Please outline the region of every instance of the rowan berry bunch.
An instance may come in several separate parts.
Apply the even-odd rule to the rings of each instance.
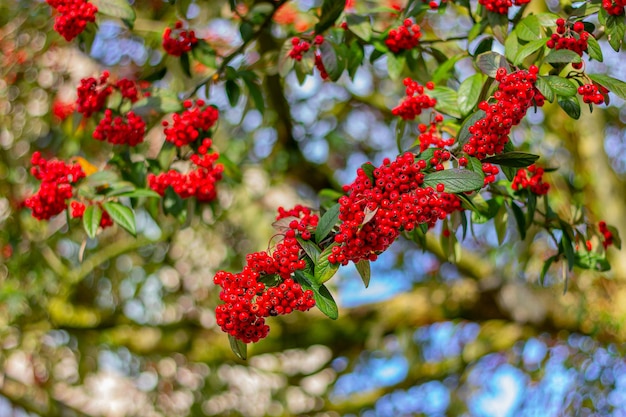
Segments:
[[[163,173],[156,175],[152,173],[148,175],[148,186],[163,197],[168,187],[172,187],[175,193],[184,199],[195,197],[198,201],[205,202],[209,202],[215,199],[217,195],[216,183],[221,180],[224,167],[216,162],[219,157],[217,152],[211,153],[207,153],[212,144],[211,139],[205,138],[202,143],[197,154],[191,155],[190,160],[197,167],[186,174],[173,169]]]
[[[100,111],[104,108],[107,98],[113,93],[113,86],[109,84],[108,80],[110,76],[109,71],[104,71],[98,79],[91,77],[81,79],[80,84],[77,89],[77,99],[76,103],[77,107],[77,111],[87,118]]]
[[[588,104],[592,103],[598,105],[602,104],[604,101],[604,95],[599,91],[598,87],[594,84],[585,84],[578,87],[578,94],[582,96],[583,102]]]
[[[301,61],[305,53],[309,51],[311,47],[311,43],[303,39],[296,37],[291,38],[292,48],[289,53],[289,57],[297,61]]]
[[[575,52],[582,57],[583,53],[587,51],[588,47],[588,40],[591,35],[589,32],[585,31],[584,25],[581,21],[576,22],[572,25],[566,25],[565,19],[560,18],[556,20],[557,28],[555,34],[554,32],[546,43],[548,48],[557,50],[566,49]],[[572,63],[572,67],[576,69],[582,68],[582,62],[577,63]]]
[[[165,128],[164,131],[166,140],[179,147],[190,144],[198,139],[202,139],[207,135],[210,128],[214,126],[218,119],[219,113],[215,107],[206,105],[203,100],[199,99],[194,102],[190,100],[186,100],[182,103],[185,110],[180,113],[175,113],[170,128],[170,123],[164,120],[162,124]]]
[[[536,81],[538,70],[537,66],[531,66],[529,70],[520,70],[507,74],[506,69],[502,68],[497,69],[496,79],[499,83],[498,89],[494,94],[495,103],[491,104],[485,101],[478,104],[479,109],[486,113],[485,117],[475,122],[469,129],[471,136],[463,148],[466,153],[479,159],[483,159],[490,155],[502,153],[506,144],[509,140],[508,136],[512,127],[520,123],[527,111],[534,103],[538,106],[543,106],[544,98],[534,85]]]
[[[25,200],[25,206],[32,210],[32,216],[40,220],[46,220],[64,211],[67,207],[67,200],[73,196],[73,184],[86,176],[79,164],[66,164],[65,162],[56,160],[45,160],[38,151],[33,153],[31,160],[32,167],[31,174],[37,179],[41,181],[40,188],[36,193]]]
[[[526,4],[530,2],[530,0],[479,0],[479,3],[485,7],[488,11],[500,14],[508,14],[508,9],[514,5],[519,6]]]
[[[602,0],[602,7],[606,10],[608,14],[616,16],[624,15],[625,11],[626,4],[626,0]]]
[[[356,263],[363,259],[374,260],[394,242],[402,230],[410,231],[420,224],[434,225],[437,220],[442,219],[452,212],[461,208],[460,201],[453,195],[445,193],[442,185],[435,190],[431,187],[422,187],[424,176],[423,172],[429,164],[423,160],[416,161],[413,154],[405,153],[393,161],[385,159],[382,165],[372,170],[372,180],[362,167],[357,170],[357,177],[352,184],[344,186],[344,191],[348,194],[339,198],[340,210],[339,217],[341,221],[340,228],[334,239],[336,245],[333,249],[328,262],[346,264],[350,261]]]
[[[424,87],[417,82],[409,78],[404,78],[403,83],[406,87],[405,92],[407,97],[397,106],[391,110],[394,116],[398,116],[405,120],[412,120],[419,115],[426,109],[435,107],[437,100],[424,93]],[[428,90],[434,90],[434,83],[428,81],[425,86]]]
[[[614,237],[612,233],[608,228],[606,222],[602,221],[600,221],[598,225],[599,229],[599,232],[602,234],[603,238],[603,246],[606,250],[606,248],[614,243],[613,241]]]
[[[69,42],[83,32],[89,22],[95,22],[95,15],[98,11],[97,7],[85,0],[46,0],[48,4],[56,10],[57,14],[55,18],[54,29]]]
[[[277,208],[279,213],[276,219],[278,221],[285,219],[291,220],[288,226],[290,230],[286,234],[287,237],[295,237],[297,232],[304,240],[309,240],[311,237],[311,231],[316,229],[319,219],[317,215],[311,213],[311,209],[301,205],[296,205],[292,210],[286,210],[282,207]]]
[[[92,135],[94,139],[101,141],[105,141],[114,145],[122,145],[135,146],[142,142],[144,138],[146,123],[141,117],[130,111],[124,115],[114,115],[112,109],[106,109],[103,117],[98,124]]]
[[[329,77],[322,60],[321,54],[317,51],[316,50],[315,57],[315,65],[318,70],[320,74],[320,76],[323,80],[327,80]]]
[[[441,127],[443,120],[443,116],[440,114],[436,114],[432,119],[428,125],[424,124],[419,124],[418,127],[419,133],[418,138],[420,145],[420,152],[422,152],[426,149],[433,146],[437,148],[443,148],[454,144],[455,138],[451,137],[447,139],[443,137],[443,133]]]
[[[419,44],[419,40],[422,36],[421,30],[420,26],[410,19],[405,19],[402,25],[394,29],[391,29],[385,41],[386,46],[394,53],[398,53],[404,50],[410,50],[416,48]]]
[[[543,182],[544,169],[533,164],[526,168],[519,169],[516,174],[512,182],[512,188],[516,191],[527,189],[532,193],[538,195],[543,195],[548,193],[550,186],[548,183]]]
[[[191,51],[198,41],[193,30],[183,30],[183,21],[177,21],[175,24],[173,29],[168,27],[164,30],[162,44],[162,45],[167,54],[177,57],[181,57],[184,53]]]

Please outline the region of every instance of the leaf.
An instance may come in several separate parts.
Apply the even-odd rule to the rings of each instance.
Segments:
[[[593,81],[609,90],[622,99],[626,101],[626,83],[622,81],[606,75],[600,74],[587,74]]]
[[[290,230],[290,226],[289,226],[292,221],[300,221],[300,218],[295,216],[288,216],[275,221],[272,223],[272,227],[279,233],[284,233]]]
[[[495,52],[490,51],[481,54],[476,57],[475,65],[485,74],[492,78],[495,78],[497,70],[502,67],[503,67],[509,70],[508,64],[504,56]]]
[[[546,260],[543,267],[539,278],[539,282],[543,285],[544,285],[544,280],[547,273],[552,263],[558,259],[558,255],[554,255],[552,256]]]
[[[482,110],[478,110],[470,115],[470,116],[466,118],[462,125],[457,136],[457,142],[461,146],[465,145],[469,140],[472,135],[469,131],[469,128],[474,125],[477,121],[482,119],[486,117],[486,113]]]
[[[606,258],[602,255],[596,253],[590,252],[583,252],[585,253],[575,252],[575,265],[581,268],[603,272],[609,271],[611,268],[610,264]]]
[[[464,80],[459,87],[457,101],[459,109],[462,115],[466,115],[471,112],[478,102],[483,84],[483,75],[477,73]]]
[[[587,54],[588,52],[590,58],[598,61],[601,62],[603,61],[603,54],[600,46],[598,42],[594,36],[590,35],[587,40],[588,45]]]
[[[229,334],[228,337],[231,349],[235,355],[239,358],[243,360],[247,360],[247,344],[240,340]]]
[[[286,41],[283,44],[279,52],[278,61],[278,73],[282,78],[286,77],[289,72],[293,69],[295,61],[289,56],[289,54],[293,47],[291,40],[292,39],[288,37]]]
[[[524,214],[520,207],[514,202],[511,202],[510,206],[515,218],[519,233],[522,240],[524,240],[526,236],[526,223]]]
[[[508,214],[504,204],[502,205],[494,217],[494,223],[498,240],[499,245],[502,245],[506,236],[507,228]]]
[[[623,16],[609,16],[606,20],[606,32],[609,43],[613,49],[617,52],[619,51],[623,43],[626,30],[626,23]],[[601,11],[605,11],[602,8]]]
[[[102,216],[102,212],[101,208],[97,205],[89,205],[85,210],[83,217],[83,226],[89,238],[93,239],[96,235],[99,227]]]
[[[457,62],[465,57],[464,55],[455,55],[437,67],[432,76],[432,80],[436,85],[445,82],[449,78],[452,73]]]
[[[482,162],[486,162],[496,164],[512,167],[518,167],[516,168],[526,167],[534,163],[540,156],[529,153],[518,151],[514,151],[512,152],[508,152],[496,155],[483,159]]]
[[[385,54],[387,58],[387,65],[389,76],[393,81],[399,78],[404,68],[405,62],[406,60],[404,55],[396,55],[391,52]]]
[[[581,57],[575,52],[570,50],[564,49],[559,50],[553,50],[544,58],[544,62],[549,63],[581,63]]]
[[[294,275],[297,282],[306,290],[311,290],[314,294],[314,299],[316,303],[316,307],[325,315],[334,320],[338,319],[338,309],[337,305],[328,289],[323,285],[318,284],[315,282],[315,278],[305,271],[296,271]]]
[[[375,216],[378,210],[377,206],[374,210],[370,210],[367,206],[364,211],[364,218],[360,226],[361,227],[370,222]]]
[[[190,78],[192,77],[190,65],[189,53],[183,53],[180,57],[181,69],[182,67],[183,72],[186,76]]]
[[[207,42],[203,39],[199,39],[197,44],[193,48],[191,52],[194,58],[199,62],[209,68],[216,68],[215,56],[215,52]]]
[[[516,26],[515,31],[519,39],[527,41],[533,41],[539,39],[541,35],[541,26],[539,20],[536,15],[529,15],[522,19]]]
[[[555,98],[555,94],[553,90],[547,82],[544,77],[540,76],[538,76],[536,81],[535,86],[541,93],[547,101],[552,102],[553,102]]]
[[[135,113],[143,115],[146,115],[154,111],[161,113],[166,113],[177,112],[183,109],[181,101],[173,94],[168,94],[160,90],[151,92],[151,97],[143,98],[133,104],[132,108]]]
[[[257,80],[252,80],[247,78],[243,78],[243,80],[253,101],[255,106],[260,113],[263,114],[265,109],[265,101],[260,87]]]
[[[178,218],[181,214],[185,207],[185,205],[182,198],[175,192],[171,186],[166,188],[162,202],[163,209],[165,214],[172,214],[173,216]]]
[[[90,1],[98,8],[98,13],[114,17],[123,20],[132,24],[136,17],[134,9],[132,8],[127,0],[94,0]]]
[[[299,236],[296,238],[299,244],[310,259],[315,263],[316,263],[318,259],[321,252],[320,248],[313,242],[309,240],[305,240]]]
[[[362,45],[358,41],[354,40],[350,45],[350,51],[346,65],[348,73],[353,80],[358,69],[361,65],[363,61],[364,55],[364,50]]]
[[[539,77],[544,79],[556,95],[564,97],[572,97],[576,95],[577,91],[577,87],[568,79],[562,77],[556,76],[547,76],[543,77]]]
[[[366,42],[369,42],[372,34],[372,28],[369,15],[346,14],[346,21],[348,25],[348,29],[357,36]]]
[[[135,216],[133,210],[119,203],[115,202],[103,202],[103,207],[108,213],[111,218],[114,222],[122,227],[134,236],[136,236],[136,223]]]
[[[335,225],[339,222],[339,218],[340,204],[336,203],[323,214],[318,223],[317,227],[315,231],[315,239],[318,243],[324,240],[332,230]]]
[[[457,92],[447,87],[438,86],[431,90],[427,91],[426,93],[437,100],[435,108],[437,110],[453,117],[460,118],[461,114],[458,107],[458,97]]]
[[[501,44],[505,43],[506,36],[508,32],[508,25],[509,23],[507,15],[505,15],[493,12],[487,11],[487,16],[490,27],[491,26],[493,33],[496,38]]]
[[[325,248],[319,256],[315,263],[314,272],[315,283],[322,284],[332,278],[335,274],[339,268],[340,264],[338,263],[330,263],[328,258],[332,253],[332,248],[336,246],[336,243]]]
[[[370,261],[366,259],[361,260],[355,264],[355,266],[366,288],[369,286],[371,276],[371,272]]]
[[[532,41],[523,46],[519,48],[513,61],[517,65],[522,64],[525,59],[533,54],[538,51],[545,47],[546,43],[546,39],[540,39],[538,40]]]
[[[86,177],[82,182],[82,184],[95,188],[103,186],[107,186],[119,180],[119,178],[116,172],[109,170],[102,170],[104,171],[99,171]]]
[[[360,167],[364,172],[371,182],[374,183],[375,180],[374,177],[373,171],[377,168],[372,164],[368,162],[366,163],[365,163]]]
[[[571,118],[578,120],[581,114],[581,110],[579,102],[577,98],[571,97],[563,97],[558,100],[559,105]]]
[[[573,245],[571,240],[566,230],[563,230],[562,238],[560,243],[561,243],[564,252],[566,257],[568,268],[571,271],[575,263],[575,258]]]
[[[445,192],[452,193],[459,193],[477,190],[483,187],[484,181],[480,175],[468,169],[453,168],[426,174],[424,178],[423,186],[436,188],[437,184],[442,183],[445,188]]]
[[[320,34],[335,24],[335,22],[339,17],[343,11],[345,6],[345,2],[333,0],[324,0],[321,10],[321,14],[319,22],[315,25],[315,33]]]
[[[241,92],[239,85],[233,80],[228,79],[225,83],[225,88],[229,102],[232,107],[236,106],[240,98]]]
[[[505,56],[509,61],[514,62],[519,50],[522,45],[520,45],[518,37],[516,31],[512,31],[507,38],[505,44]],[[484,52],[491,51],[491,46],[487,49],[481,50],[480,53]],[[490,39],[489,37],[485,39]]]
[[[345,58],[340,59],[335,49],[335,45],[331,42],[326,39],[319,47],[320,52],[323,65],[331,80],[335,81],[339,79],[345,67]]]
[[[106,194],[109,198],[113,196],[120,197],[137,198],[141,197],[160,198],[162,197],[156,192],[150,189],[134,189],[131,191],[115,190]]]

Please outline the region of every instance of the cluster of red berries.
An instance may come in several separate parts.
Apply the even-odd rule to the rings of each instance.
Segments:
[[[98,10],[97,7],[85,0],[46,0],[49,5],[55,9],[58,13],[55,19],[54,29],[69,42],[83,32],[89,22],[95,22],[95,15]]]
[[[340,210],[339,218],[342,222],[339,231],[333,239],[337,245],[333,247],[329,262],[346,265],[349,261],[358,262],[364,259],[374,260],[394,242],[402,230],[410,231],[420,224],[434,225],[437,220],[445,218],[449,213],[461,209],[460,201],[452,194],[445,193],[444,186],[440,183],[436,190],[431,187],[422,188],[424,175],[422,171],[429,165],[425,160],[416,161],[413,153],[405,153],[393,161],[385,159],[382,165],[372,170],[373,182],[363,168],[357,169],[357,177],[352,184],[344,186],[344,191],[348,194],[339,198]]]
[[[588,48],[588,40],[591,35],[590,33],[585,31],[583,22],[577,21],[570,27],[566,27],[566,21],[561,18],[556,20],[557,28],[555,34],[554,32],[546,43],[548,48],[557,50],[564,49],[570,50],[577,53],[581,57]],[[572,63],[572,67],[576,69],[582,68],[582,62],[578,63]]]
[[[608,14],[617,16],[624,15],[625,11],[626,4],[626,0],[602,0],[602,7],[606,10]]]
[[[439,5],[443,4],[447,2],[447,0],[441,0],[440,3],[437,3],[437,1],[431,0],[432,1],[426,0],[422,0],[422,3],[428,3],[430,9],[435,10],[436,10],[441,6]]]
[[[206,202],[214,200],[217,195],[216,183],[221,180],[224,167],[220,164],[215,163],[219,157],[219,153],[207,153],[212,144],[211,139],[205,138],[199,148],[199,153],[191,155],[190,160],[197,167],[186,174],[182,173],[173,169],[158,175],[148,174],[148,186],[163,197],[168,187],[170,187],[183,199],[194,197],[199,201]]]
[[[289,229],[286,233],[286,237],[295,237],[297,232],[304,240],[309,240],[311,237],[311,230],[314,230],[317,226],[319,219],[317,215],[311,213],[311,209],[301,205],[296,205],[292,210],[286,210],[282,207],[277,208],[279,213],[276,219],[278,221],[285,219],[291,220],[288,225]]]
[[[264,251],[247,255],[247,261],[241,273],[234,274],[222,271],[218,272],[214,278],[214,283],[222,287],[220,298],[225,304],[216,307],[216,321],[222,330],[246,343],[255,342],[267,336],[269,328],[265,322],[265,317],[288,314],[294,311],[307,311],[315,305],[312,291],[303,289],[291,276],[294,272],[305,268],[306,262],[300,258],[302,251],[295,237],[296,230],[302,234],[317,225],[318,217],[311,214],[308,208],[299,205],[290,210],[279,208],[278,220],[294,217],[284,239],[277,245],[271,255]],[[277,285],[268,288],[258,279],[276,274],[281,278]]]
[[[418,138],[420,145],[420,152],[422,152],[429,147],[433,146],[437,148],[442,148],[453,145],[455,139],[454,137],[444,138],[442,134],[441,125],[443,121],[443,116],[437,113],[429,125],[423,124],[418,125],[419,134]]]
[[[106,109],[103,116],[93,133],[93,138],[100,141],[105,141],[115,145],[124,145],[135,146],[143,141],[146,124],[142,118],[136,115],[133,111],[129,111],[126,115],[120,116],[114,116],[111,109]]]
[[[41,181],[40,189],[33,195],[25,200],[25,206],[32,210],[32,216],[40,220],[46,220],[60,213],[67,208],[66,200],[70,199],[73,194],[73,184],[86,176],[79,164],[66,164],[65,162],[56,160],[45,160],[38,151],[33,153],[31,160],[32,167],[31,174],[37,179]]]
[[[95,113],[101,111],[105,105],[107,98],[113,93],[113,86],[109,84],[108,79],[111,74],[107,71],[103,71],[102,75],[98,79],[91,77],[81,79],[80,84],[77,89],[77,99],[76,103],[78,112],[82,114],[84,118],[89,118]]]
[[[412,120],[419,115],[426,109],[435,107],[437,100],[424,93],[424,86],[421,86],[418,82],[413,80],[410,78],[405,78],[403,83],[406,87],[405,91],[407,96],[399,105],[392,109],[392,113],[394,116],[398,116],[405,120]],[[434,89],[434,83],[430,82],[426,83],[425,87],[430,90]]]
[[[598,105],[602,104],[604,101],[604,97],[595,84],[585,84],[578,87],[578,92],[582,97],[583,102],[588,104],[591,103]]]
[[[84,203],[77,201],[73,201],[69,204],[71,209],[70,214],[72,218],[82,218],[86,209],[86,205]],[[102,212],[101,219],[99,225],[103,229],[111,226],[114,224],[112,219],[107,211],[101,208]]]
[[[307,41],[296,37],[291,38],[292,48],[289,52],[289,57],[297,61],[301,61],[304,54],[310,50],[311,44]]]
[[[608,228],[606,222],[602,221],[600,221],[598,227],[599,225],[599,231],[602,235],[603,236],[603,240],[602,244],[605,249],[614,243],[614,238],[612,233]]]
[[[52,113],[57,121],[62,121],[68,118],[75,110],[76,106],[74,102],[65,102],[55,99],[52,105]]]
[[[329,77],[322,60],[320,52],[316,52],[315,55],[315,65],[318,70],[320,74],[320,76],[323,80],[327,80]]]
[[[495,103],[491,104],[485,101],[479,103],[479,109],[486,113],[485,117],[475,122],[469,129],[471,136],[463,148],[466,153],[479,159],[484,159],[489,155],[502,153],[505,145],[509,140],[508,136],[512,127],[520,123],[527,111],[534,103],[538,106],[543,106],[544,98],[534,85],[537,78],[538,68],[533,65],[527,70],[520,70],[507,74],[506,69],[502,68],[497,69],[496,79],[499,83],[498,90],[494,93]]]
[[[479,0],[479,3],[484,6],[487,10],[495,13],[507,15],[510,7],[514,5],[520,6],[526,4],[530,2],[530,0]]]
[[[499,168],[495,165],[490,163],[482,163],[482,171],[485,175],[484,180],[484,186],[486,186],[490,183],[491,183],[495,182],[496,178],[496,176],[499,172]]]
[[[219,116],[218,110],[212,106],[205,106],[204,100],[198,99],[194,103],[190,100],[186,100],[182,103],[185,109],[182,113],[175,113],[173,116],[172,127],[166,120],[161,123],[165,127],[164,131],[166,140],[179,147],[195,142],[199,138],[203,138],[202,134],[206,134],[210,128],[214,126]]]
[[[175,24],[174,29],[168,27],[164,30],[162,45],[165,51],[170,55],[178,57],[192,50],[192,49],[198,42],[198,41],[193,30],[182,30],[184,22],[178,21]],[[175,37],[171,37],[173,33]]]
[[[533,164],[525,169],[523,168],[518,170],[512,182],[512,186],[513,190],[518,191],[524,189],[528,189],[532,193],[538,195],[543,195],[548,193],[550,186],[548,183],[543,182],[544,169]]]
[[[411,50],[418,46],[419,40],[422,36],[421,29],[419,25],[415,23],[410,19],[405,19],[402,25],[395,29],[391,29],[385,41],[386,46],[394,53],[398,53],[404,50]]]

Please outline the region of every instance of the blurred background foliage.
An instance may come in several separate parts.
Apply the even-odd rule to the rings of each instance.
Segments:
[[[137,0],[132,3],[137,15],[133,32],[116,20],[99,15],[97,31],[93,26],[74,43],[67,43],[52,30],[51,8],[44,2],[31,0],[3,0],[0,11],[0,415],[30,416],[345,416],[532,416],[537,415],[626,416],[626,366],[623,347],[626,340],[626,258],[611,248],[612,271],[601,274],[590,271],[568,273],[563,262],[554,263],[541,283],[539,278],[544,259],[557,250],[545,236],[532,229],[522,242],[511,219],[500,245],[492,224],[477,225],[463,243],[459,260],[449,264],[435,228],[422,248],[401,239],[373,265],[371,287],[365,291],[354,267],[343,268],[332,284],[340,305],[340,319],[332,322],[316,311],[272,319],[270,337],[251,347],[248,362],[236,360],[213,317],[219,294],[211,280],[218,269],[238,270],[246,253],[267,248],[276,207],[303,203],[316,207],[316,192],[350,182],[358,165],[398,153],[391,111],[404,92],[400,81],[390,79],[385,65],[362,65],[351,80],[346,74],[335,84],[310,75],[300,84],[293,72],[282,81],[271,64],[271,55],[294,33],[315,23],[307,10],[320,4],[314,0],[293,2],[300,20],[291,25],[271,25],[234,65],[250,66],[262,76],[263,114],[243,93],[232,107],[222,84],[212,88],[208,100],[220,109],[221,118],[215,139],[216,148],[234,162],[241,176],[221,183],[217,205],[195,208],[197,215],[182,227],[174,218],[153,219],[147,212],[137,211],[139,239],[113,227],[89,241],[77,224],[68,228],[64,219],[38,223],[20,205],[36,186],[28,174],[30,156],[36,149],[63,159],[81,155],[100,169],[113,150],[90,138],[92,126],[73,116],[61,121],[53,109],[73,101],[78,80],[107,68],[118,75],[141,79],[165,67],[169,71],[155,86],[183,92],[192,90],[208,72],[202,64],[192,67],[192,78],[185,76],[177,59],[163,56],[159,45],[163,29],[179,18],[187,18],[198,35],[224,54],[241,44],[238,19],[226,2]],[[626,235],[626,107],[619,99],[573,122],[554,104],[530,113],[523,124],[514,130],[512,142],[544,156],[544,164],[559,168],[548,176],[554,205],[562,217],[572,216],[582,203],[591,219],[604,219]],[[422,27],[426,38],[451,38],[468,30],[472,21],[451,5],[444,14],[429,14]],[[593,69],[625,80],[624,53],[616,54],[602,44],[607,61]],[[472,71],[470,61],[459,60],[447,83],[453,89]],[[450,56],[468,48],[465,41],[441,43],[440,49]],[[556,1],[534,2],[532,7],[558,12],[563,6]],[[148,133],[146,152],[150,152],[160,133]],[[416,126],[405,138],[409,146],[417,134]],[[373,7],[375,2],[362,2],[356,9]]]

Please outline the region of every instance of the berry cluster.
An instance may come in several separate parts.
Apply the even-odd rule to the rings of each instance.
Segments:
[[[182,113],[175,113],[173,116],[172,126],[169,128],[169,122],[165,121],[161,124],[165,127],[164,131],[166,140],[179,147],[195,142],[199,138],[203,138],[202,134],[206,134],[211,127],[216,123],[219,114],[217,109],[212,106],[205,106],[204,100],[198,99],[194,103],[190,100],[186,100],[182,103],[185,109]]]
[[[310,50],[311,45],[308,41],[301,39],[297,37],[293,37],[291,41],[292,45],[292,48],[289,53],[289,57],[297,61],[301,61],[304,54]]]
[[[523,168],[518,170],[512,182],[512,186],[513,190],[518,191],[524,189],[529,189],[531,193],[538,195],[544,195],[549,191],[550,185],[543,182],[543,176],[544,172],[543,168],[537,167],[534,163],[525,169]]]
[[[392,109],[392,114],[400,117],[405,120],[412,120],[416,117],[421,114],[423,110],[435,107],[437,100],[424,93],[424,86],[422,86],[416,81],[406,77],[403,82],[406,87],[405,91],[407,96],[399,105]],[[425,87],[430,90],[434,89],[434,84],[431,82],[427,82]]]
[[[602,7],[606,10],[608,14],[616,16],[624,15],[625,11],[626,4],[626,0],[602,0]]]
[[[566,21],[561,18],[556,20],[557,27],[556,32],[552,34],[550,39],[546,43],[548,48],[557,50],[564,49],[570,50],[577,53],[581,57],[588,48],[588,40],[591,35],[590,33],[585,31],[583,23],[579,21],[574,23],[571,27],[566,25]],[[573,68],[578,69],[582,68],[582,62],[578,63],[572,63]]]
[[[385,41],[386,46],[394,53],[398,53],[404,50],[411,50],[418,46],[419,40],[422,36],[419,25],[415,23],[410,19],[405,19],[402,25],[395,29],[391,29]]]
[[[507,74],[506,69],[502,68],[497,69],[496,79],[499,83],[498,90],[494,93],[495,103],[491,104],[485,101],[478,104],[479,109],[486,113],[485,117],[475,122],[469,129],[471,136],[463,148],[466,153],[479,159],[484,159],[489,155],[502,153],[505,145],[509,140],[508,136],[512,127],[520,123],[533,102],[539,106],[543,105],[544,98],[534,85],[536,81],[538,70],[537,66],[531,66],[529,70],[520,70]]]
[[[588,104],[591,103],[598,105],[602,104],[604,101],[604,97],[595,84],[585,84],[578,87],[578,92],[582,97],[583,102]]]
[[[320,76],[323,80],[327,80],[329,77],[322,60],[320,52],[316,52],[315,55],[315,65],[318,70],[320,74]]]
[[[207,153],[212,144],[211,139],[206,138],[203,141],[198,154],[194,154],[189,158],[196,168],[185,174],[175,170],[170,170],[158,175],[148,174],[148,186],[163,197],[168,187],[170,187],[183,199],[194,197],[199,201],[206,202],[214,200],[218,194],[215,185],[222,177],[223,165],[215,163],[219,156],[219,153]]]
[[[75,110],[76,106],[74,102],[64,102],[60,100],[55,99],[52,105],[52,113],[57,121],[62,121],[68,118]]]
[[[115,145],[124,145],[135,146],[143,141],[146,125],[143,119],[132,111],[123,116],[114,116],[111,109],[106,109],[103,116],[92,135],[94,139],[101,141],[106,141]]]
[[[177,57],[179,57],[185,53],[189,52],[198,42],[198,41],[193,30],[182,30],[184,22],[178,21],[175,24],[174,29],[168,27],[164,30],[162,45],[165,51],[170,55]],[[171,37],[173,33],[175,37]]]
[[[69,42],[83,32],[89,22],[95,22],[95,15],[98,10],[97,7],[85,0],[46,0],[49,5],[55,9],[58,13],[55,19],[54,29]]]
[[[602,235],[603,236],[603,240],[602,244],[605,249],[614,243],[614,237],[612,233],[608,228],[606,222],[602,221],[600,221],[598,227],[599,227],[599,231]]]
[[[294,311],[307,311],[315,305],[312,291],[303,289],[291,276],[294,272],[305,268],[306,262],[300,258],[302,250],[295,237],[296,230],[303,234],[317,225],[318,217],[310,214],[310,209],[299,205],[290,210],[279,208],[278,220],[294,218],[290,223],[290,228],[281,242],[277,244],[272,254],[264,251],[247,255],[247,261],[241,273],[234,274],[222,271],[218,272],[214,278],[214,283],[222,287],[220,298],[225,304],[216,307],[216,321],[222,330],[246,343],[255,342],[267,336],[270,327],[265,324],[265,317],[288,314]],[[277,284],[268,288],[261,280],[263,277],[279,276]]]
[[[40,220],[46,220],[60,213],[67,208],[66,200],[70,199],[73,194],[72,184],[85,177],[85,174],[79,164],[73,164],[69,165],[62,161],[44,159],[38,151],[32,154],[31,163],[33,166],[30,173],[37,179],[41,181],[40,189],[33,196],[29,197],[25,200],[25,206],[32,210],[32,216]]]
[[[422,172],[429,164],[423,160],[415,161],[414,155],[406,152],[393,161],[385,159],[382,165],[372,170],[372,180],[363,168],[357,169],[357,177],[352,184],[344,186],[344,191],[349,194],[339,199],[340,209],[339,218],[342,222],[339,230],[334,239],[337,246],[333,246],[332,253],[328,258],[331,263],[346,264],[350,261],[357,262],[364,259],[375,260],[378,254],[387,249],[399,235],[402,230],[411,231],[418,225],[423,223],[432,226],[439,219],[444,219],[449,213],[462,208],[456,196],[444,192],[444,187],[440,184],[436,190],[431,187],[421,188],[424,176]]]
[[[86,205],[84,203],[77,201],[72,201],[70,204],[71,211],[70,212],[70,216],[73,218],[82,218],[86,209]],[[99,225],[103,229],[111,226],[114,224],[112,219],[107,211],[101,208],[102,212],[101,219]]]
[[[530,2],[530,0],[479,0],[479,3],[485,7],[488,11],[504,15],[508,14],[508,9],[514,5],[520,6],[526,4]]]
[[[455,138],[451,137],[446,140],[442,135],[441,125],[443,121],[443,116],[437,113],[429,125],[423,124],[418,125],[419,134],[418,138],[420,145],[420,152],[422,152],[426,149],[432,146],[438,148],[442,148],[453,145]]]
[[[107,99],[113,91],[113,86],[108,83],[108,79],[110,75],[109,71],[104,71],[98,79],[92,77],[81,79],[80,84],[77,89],[77,95],[78,97],[76,103],[78,112],[82,114],[84,118],[89,118],[95,113],[101,111],[105,104]]]

